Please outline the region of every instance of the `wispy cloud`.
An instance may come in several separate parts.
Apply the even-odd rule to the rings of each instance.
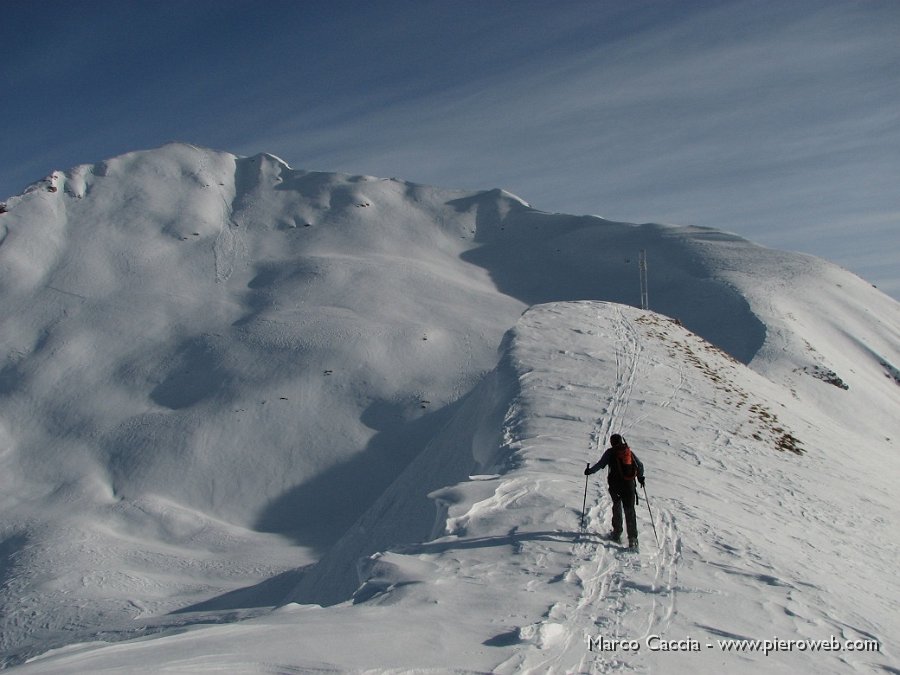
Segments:
[[[539,208],[638,221],[658,221],[721,227],[765,244],[802,249],[837,261],[888,287],[900,247],[900,223],[889,220],[900,211],[900,40],[900,5],[884,0],[865,2],[543,2],[489,3],[398,0],[386,3],[199,3],[200,10],[163,19],[142,3],[127,4],[148,14],[147,31],[127,60],[132,69],[71,70],[85,35],[67,42],[69,79],[79,71],[84,91],[67,104],[46,94],[65,123],[53,127],[33,104],[21,109],[43,123],[17,135],[17,156],[53,157],[47,146],[93,149],[82,161],[179,138],[245,154],[270,150],[298,167],[392,176],[450,187],[511,189]],[[96,67],[105,46],[115,60],[127,38],[104,21],[81,62]],[[868,237],[884,255],[880,262],[867,255],[849,260]],[[886,214],[887,228],[871,225],[870,214]],[[85,25],[97,29],[96,16]]]
[[[900,172],[900,47],[896,38],[900,12],[886,3],[775,6],[756,3],[732,3],[567,53],[555,53],[497,70],[489,68],[472,80],[385,106],[360,98],[362,112],[335,123],[300,131],[289,118],[265,140],[304,161],[343,170],[406,175],[425,182],[470,187],[506,186],[543,209],[596,213],[637,221],[655,220],[722,227],[771,245],[789,245],[849,264],[870,213],[896,214],[900,203],[896,187]],[[881,263],[855,258],[856,271],[884,271],[900,250],[900,221],[893,228],[869,230],[883,256]]]

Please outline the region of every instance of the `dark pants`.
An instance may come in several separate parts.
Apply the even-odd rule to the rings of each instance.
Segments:
[[[612,529],[614,533],[621,534],[623,530],[623,509],[624,511],[625,523],[629,540],[638,540],[635,506],[636,502],[636,490],[635,485],[632,481],[624,484],[609,484],[609,492],[612,499]]]

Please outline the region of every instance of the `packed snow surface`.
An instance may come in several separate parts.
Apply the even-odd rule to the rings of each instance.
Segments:
[[[461,192],[375,178],[297,171],[271,155],[244,158],[179,144],[53,174],[7,202],[0,219],[0,300],[3,304],[0,428],[0,644],[5,662],[27,672],[302,672],[308,671],[607,672],[894,672],[900,647],[896,482],[900,392],[900,305],[848,272],[809,256],[765,249],[723,232],[545,213],[500,190]],[[624,434],[647,469],[647,490],[637,507],[642,550],[636,555],[599,537],[610,527],[604,475],[583,476],[615,432]],[[638,251],[648,252],[651,311],[639,310]],[[774,651],[727,651],[731,639],[793,641]],[[805,640],[835,640],[842,650],[814,650]],[[879,651],[848,651],[877,642]]]

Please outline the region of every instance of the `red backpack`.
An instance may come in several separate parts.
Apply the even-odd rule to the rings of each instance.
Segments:
[[[637,476],[637,467],[632,454],[631,450],[628,446],[624,444],[616,448],[615,459],[618,471],[618,475],[624,480],[629,481],[634,480]]]

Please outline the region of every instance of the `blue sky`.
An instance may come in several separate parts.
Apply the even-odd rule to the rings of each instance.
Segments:
[[[455,188],[510,190],[540,209],[630,221],[718,227],[768,246],[812,253],[844,265],[900,300],[900,2],[888,0],[666,2],[551,0],[284,1],[192,0],[4,0],[0,5],[4,36],[0,46],[0,130],[0,199],[51,172],[177,139],[245,155],[271,151],[297,168],[369,174]]]

